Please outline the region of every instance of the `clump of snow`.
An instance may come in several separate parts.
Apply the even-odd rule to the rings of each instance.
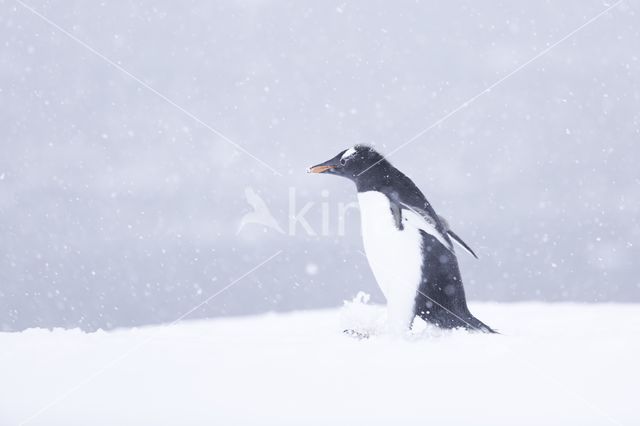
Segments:
[[[529,425],[552,424],[575,425],[640,424],[637,404],[640,314],[640,305],[520,304],[471,304],[471,311],[488,324],[500,330],[502,335],[433,330],[423,324],[406,340],[378,333],[365,340],[352,339],[341,332],[347,325],[379,332],[384,313],[383,307],[371,305],[366,294],[360,294],[339,309],[219,319],[87,334],[76,330],[51,330],[33,329],[18,333],[0,333],[0,423],[56,426],[134,424],[139,425],[286,424],[446,424]]]
[[[383,333],[386,329],[386,309],[383,307],[369,304],[370,299],[370,295],[361,291],[350,301],[345,301],[342,309],[340,312],[340,322],[342,330],[351,330],[360,333],[372,336]]]
[[[466,333],[466,330],[444,330],[427,323],[420,318],[416,317],[413,323],[412,329],[402,333],[389,328],[387,310],[384,306],[369,304],[370,300],[370,295],[361,291],[350,301],[345,301],[343,307],[340,312],[340,323],[343,331],[348,331],[348,335],[353,334],[357,336],[375,336],[383,338],[396,338],[400,337],[410,340],[416,340],[434,337],[441,337],[447,335],[452,335],[458,333]]]

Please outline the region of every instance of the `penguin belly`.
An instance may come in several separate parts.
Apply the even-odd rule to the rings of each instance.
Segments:
[[[391,209],[390,201],[385,194],[377,191],[358,192],[358,197],[361,214],[362,236],[367,259],[378,284],[387,301],[388,320],[391,331],[403,331],[409,328],[414,317],[415,298],[422,278],[423,253],[422,248],[422,237],[418,229],[412,226],[405,226],[402,231],[396,227]]]

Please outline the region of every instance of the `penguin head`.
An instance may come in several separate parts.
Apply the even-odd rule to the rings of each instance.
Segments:
[[[379,163],[385,162],[384,157],[371,147],[364,145],[356,145],[340,152],[334,157],[324,162],[309,168],[307,173],[319,173],[335,175],[345,177],[353,181],[361,174]]]

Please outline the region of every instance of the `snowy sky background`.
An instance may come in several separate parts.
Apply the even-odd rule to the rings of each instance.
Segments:
[[[338,236],[338,204],[355,201],[355,187],[343,178],[306,175],[305,169],[356,143],[370,143],[388,153],[612,4],[599,1],[534,2],[412,1],[231,1],[135,2],[29,1],[39,12],[277,170],[277,175],[14,1],[0,0],[0,329],[17,330],[32,326],[80,327],[90,329],[171,321],[279,251],[283,252],[190,316],[200,317],[337,306],[362,289],[383,300],[362,253],[358,212],[353,208],[346,216],[346,235]],[[460,252],[461,267],[469,299],[504,301],[640,302],[640,50],[639,3],[627,0],[389,158],[418,184],[435,208],[480,255],[479,262]],[[309,236],[301,226],[291,235],[249,224],[237,235],[240,218],[251,210],[244,193],[251,187],[266,203],[286,231],[292,189],[298,210],[311,201],[307,222],[321,235],[323,203],[329,208],[329,235]]]

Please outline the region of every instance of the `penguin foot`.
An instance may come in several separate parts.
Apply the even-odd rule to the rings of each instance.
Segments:
[[[354,338],[358,340],[368,339],[370,337],[369,333],[365,332],[361,332],[356,330],[350,329],[345,329],[344,331],[343,329],[343,333],[348,336]]]

